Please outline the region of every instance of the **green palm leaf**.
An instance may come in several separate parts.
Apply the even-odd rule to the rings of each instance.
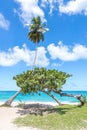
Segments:
[[[28,26],[30,27],[29,30],[30,30],[28,34],[28,38],[33,42],[35,43],[39,43],[40,41],[44,41],[44,37],[43,33],[47,31],[47,28],[45,28],[46,26],[47,25],[41,22],[41,18],[39,16],[35,18],[33,18],[31,22],[33,22]]]

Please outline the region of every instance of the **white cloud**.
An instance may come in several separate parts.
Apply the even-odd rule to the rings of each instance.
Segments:
[[[46,20],[44,18],[44,13],[42,9],[40,8],[38,4],[39,0],[15,0],[15,2],[17,2],[20,6],[20,7],[17,11],[15,8],[15,12],[17,12],[17,13],[21,19],[24,25],[25,24],[29,24],[31,20],[32,17],[35,17],[39,15],[42,19],[42,20]]]
[[[57,10],[61,13],[64,13],[69,15],[76,14],[82,14],[87,15],[87,0],[70,0],[65,2],[65,0],[15,0],[15,2],[19,4],[19,9],[17,10],[16,8],[15,11],[19,16],[24,24],[29,23],[30,23],[31,18],[36,16],[39,15],[40,15],[43,20],[45,20],[45,16],[44,12],[45,13],[42,9],[43,8],[49,8],[50,12],[49,10],[49,14],[52,14],[53,10],[54,10],[58,11]]]
[[[60,3],[64,0],[42,0],[41,6],[44,7],[46,7],[48,4],[48,6],[50,9],[49,14],[53,14],[52,13],[56,6],[57,8],[55,9],[57,9],[59,4],[62,4]]]
[[[61,13],[70,14],[68,15],[75,14],[79,14],[84,13],[82,14],[87,15],[87,0],[72,0],[68,1],[65,5],[63,2],[59,5],[59,10]]]
[[[33,51],[29,50],[25,44],[24,44],[22,48],[19,48],[19,46],[15,46],[14,48],[7,49],[9,50],[7,52],[1,51],[0,54],[0,66],[12,66],[16,64],[21,61],[25,62],[27,66],[32,66],[34,59],[35,55],[35,51]],[[40,66],[44,66],[42,67],[48,66],[49,62],[49,61],[46,56],[46,51],[44,47],[39,47],[38,50],[36,61],[36,64],[34,65],[38,66],[36,65]]]
[[[37,55],[36,64],[38,66],[48,66],[49,62],[48,58],[46,56],[46,51],[44,47],[39,47],[37,51]]]
[[[50,54],[52,59],[59,59],[63,61],[74,61],[82,59],[87,59],[87,47],[86,47],[83,45],[78,44],[76,45],[72,48],[71,48],[68,46],[62,44],[62,42],[58,42],[60,43],[56,46],[57,45],[53,44],[48,45],[47,50],[48,48],[49,54]]]
[[[59,67],[63,65],[65,63],[63,62],[59,63],[57,62],[56,64],[56,62],[51,65],[54,67]]]
[[[6,30],[8,30],[10,24],[8,20],[6,20],[4,16],[0,13],[0,28],[2,28]]]

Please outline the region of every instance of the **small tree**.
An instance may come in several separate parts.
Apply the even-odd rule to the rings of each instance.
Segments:
[[[34,68],[34,70],[29,70],[25,72],[21,73],[23,74],[15,75],[17,76],[13,77],[14,81],[15,79],[18,87],[19,86],[21,89],[22,93],[26,94],[27,93],[39,93],[40,91],[45,93],[52,97],[59,105],[61,104],[56,97],[55,98],[53,94],[52,96],[52,92],[59,94],[62,96],[66,96],[73,97],[77,98],[81,103],[82,106],[84,103],[82,99],[81,100],[81,95],[74,95],[70,94],[62,93],[62,88],[63,86],[66,82],[67,78],[71,77],[73,75],[68,74],[65,72],[60,71],[53,69],[53,70],[42,68]]]
[[[21,89],[22,93],[26,93],[24,94],[29,93],[29,94],[32,93],[39,93],[40,91],[45,93],[52,97],[59,105],[61,104],[55,96],[54,98],[54,96],[51,92],[53,91],[60,92],[62,88],[62,86],[66,83],[66,79],[72,75],[70,75],[64,72],[58,71],[54,69],[55,70],[48,70],[44,68],[34,68],[34,70],[29,70],[25,72],[21,73],[23,74],[15,75],[17,76],[13,77],[14,81],[15,79],[18,87],[19,86]]]

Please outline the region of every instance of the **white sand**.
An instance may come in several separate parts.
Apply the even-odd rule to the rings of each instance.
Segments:
[[[16,112],[18,112],[18,108],[12,107],[13,108],[5,107],[0,107],[0,130],[37,130],[39,129],[28,127],[17,127],[17,126],[13,124],[14,119],[18,117],[19,116],[21,116]]]
[[[0,130],[39,130],[37,128],[27,127],[19,127],[14,124],[13,123],[13,122],[15,119],[16,118],[20,116],[21,116],[20,113],[17,112],[22,108],[15,107],[18,103],[17,102],[13,102],[12,105],[12,107],[0,107]],[[58,105],[59,104],[48,102],[50,103],[46,103],[45,101],[45,103],[47,106],[48,104],[54,106]],[[28,102],[28,104],[33,104],[36,102]],[[0,102],[0,105],[4,103],[2,102]],[[41,104],[45,104],[44,103],[41,102]]]
[[[16,118],[20,116],[20,113],[19,115],[18,110],[21,109],[14,106],[18,104],[17,103],[13,103],[12,107],[0,107],[0,130],[39,130],[37,128],[27,127],[22,127],[24,126],[20,127],[16,126],[13,122],[15,119]],[[0,102],[0,105],[4,103],[2,102]]]
[[[12,107],[0,107],[0,130],[38,130],[40,129],[29,127],[22,127],[24,126],[20,127],[16,126],[13,122],[15,119],[16,118],[21,116],[20,113],[17,112],[22,109],[14,106],[17,106],[18,104],[18,102],[13,102],[12,105]],[[44,104],[49,104],[54,106],[58,104],[54,103],[46,103]],[[28,102],[25,104],[33,104],[36,102]],[[0,102],[0,105],[4,104],[2,103],[4,102]],[[43,104],[45,103],[40,103]]]

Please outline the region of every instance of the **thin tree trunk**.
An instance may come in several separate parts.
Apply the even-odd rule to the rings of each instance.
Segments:
[[[10,106],[11,106],[11,104],[13,101],[21,91],[21,89],[15,93],[10,99],[6,101],[3,105]]]
[[[34,68],[37,56],[37,50],[38,44],[36,44],[36,48],[34,60],[32,66]]]
[[[64,93],[55,91],[54,89],[53,91],[61,96],[64,96],[73,97],[80,101],[80,104],[83,105],[84,105],[84,101],[82,99],[82,95],[76,95]]]
[[[58,104],[58,105],[62,105],[61,102],[58,101],[56,97],[55,97],[51,94],[46,91],[41,91],[45,93],[54,99]]]

